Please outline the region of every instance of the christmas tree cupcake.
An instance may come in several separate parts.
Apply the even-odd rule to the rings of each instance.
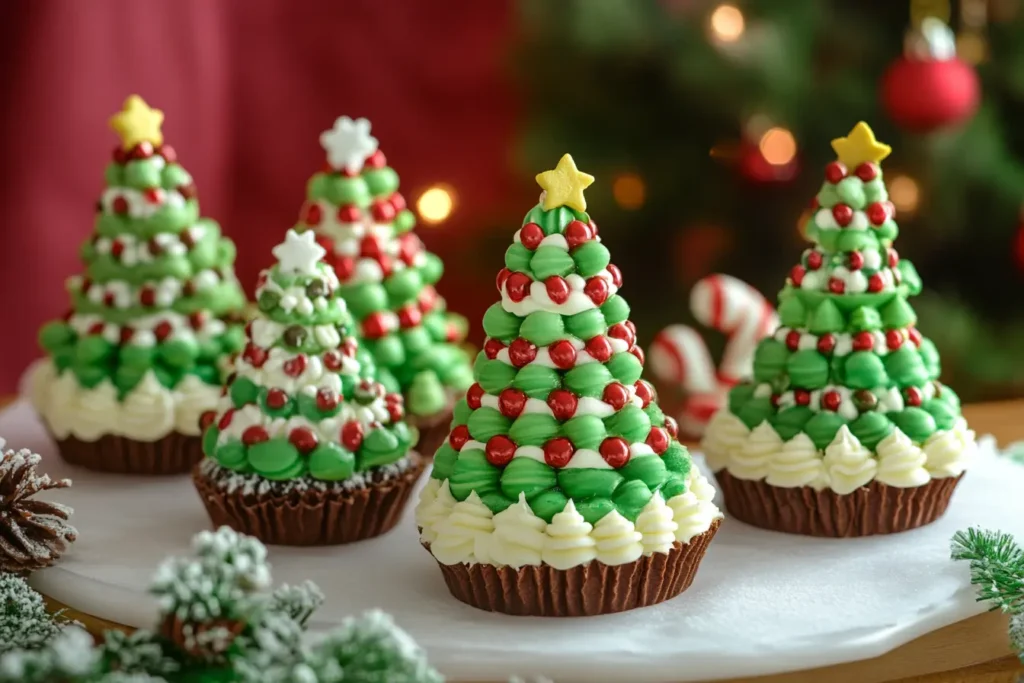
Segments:
[[[203,448],[207,458],[194,470],[194,482],[215,526],[226,525],[273,545],[322,545],[346,543],[380,535],[395,526],[423,467],[420,457],[411,450],[414,434],[405,421],[402,395],[388,392],[380,383],[362,377],[352,325],[335,273],[322,259],[325,253],[309,232],[300,235],[290,229],[284,242],[273,249],[278,262],[260,275],[256,290],[258,313],[246,328],[248,343],[234,361],[234,369],[217,409],[203,415]]]
[[[139,96],[131,96],[110,124],[122,139],[105,174],[107,186],[98,202],[94,234],[80,249],[86,273],[67,280],[72,308],[63,319],[43,326],[39,339],[48,356],[33,374],[32,399],[66,461],[93,469],[122,473],[163,474],[187,472],[202,456],[197,418],[217,403],[227,358],[240,349],[243,339],[241,313],[246,301],[233,272],[235,249],[213,220],[201,217],[192,176],[177,162],[174,150],[162,141],[163,112],[149,107]]]
[[[911,263],[900,258],[892,245],[898,231],[879,165],[891,148],[876,141],[870,128],[862,121],[846,137],[832,141],[839,160],[828,165],[806,232],[815,245],[805,251],[779,295],[780,329],[757,346],[752,379],[732,389],[727,405],[710,422],[703,445],[709,466],[716,472],[730,514],[749,524],[780,531],[821,536],[861,536],[897,532],[928,524],[942,515],[975,449],[974,434],[962,419],[957,394],[939,382],[940,366],[936,347],[915,328],[916,316],[907,299],[921,291],[921,282]]]
[[[414,232],[415,218],[399,191],[399,175],[388,165],[367,120],[342,117],[319,138],[328,158],[324,170],[311,177],[297,230],[313,229],[341,283],[340,291],[357,323],[356,334],[372,355],[377,377],[389,390],[405,394],[408,421],[420,431],[418,451],[431,457],[446,436],[455,400],[473,382],[469,355],[458,346],[466,334],[465,321],[448,313],[434,287],[444,271],[440,259],[428,252]]]
[[[502,298],[488,309],[482,322],[488,339],[474,366],[475,382],[457,405],[449,439],[436,453],[432,477],[422,493],[416,513],[422,541],[438,562],[453,596],[480,609],[521,615],[578,616],[617,612],[669,600],[688,588],[721,518],[712,501],[714,490],[693,466],[687,450],[676,440],[677,424],[661,412],[650,384],[640,378],[644,362],[626,302],[618,293],[622,280],[587,213],[583,192],[594,178],[577,170],[571,156],[565,155],[555,169],[536,176],[544,192],[517,232],[496,282]]]

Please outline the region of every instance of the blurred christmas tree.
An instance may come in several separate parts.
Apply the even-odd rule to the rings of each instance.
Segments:
[[[918,311],[944,356],[944,377],[968,400],[1017,394],[1024,386],[1024,365],[1015,359],[1024,337],[1024,297],[1014,297],[1024,274],[1024,232],[1020,231],[1024,190],[1024,129],[1017,124],[1024,112],[1024,11],[1019,0],[964,0],[958,3],[881,0],[786,0],[782,2],[687,0],[521,0],[519,63],[526,104],[526,126],[519,160],[524,168],[539,168],[566,149],[601,180],[591,194],[596,213],[606,216],[600,233],[626,272],[642,278],[647,297],[633,297],[634,317],[645,340],[664,324],[687,321],[686,295],[695,280],[721,269],[747,279],[773,299],[779,276],[803,247],[802,216],[832,152],[828,142],[862,118],[894,149],[887,178],[901,228],[901,249],[914,260],[931,290],[921,297]],[[905,35],[927,15],[938,15],[957,31],[946,46],[941,32],[931,46],[944,61],[946,48],[959,48],[959,62],[893,67],[921,48]],[[972,88],[980,82],[981,102],[976,111]]]

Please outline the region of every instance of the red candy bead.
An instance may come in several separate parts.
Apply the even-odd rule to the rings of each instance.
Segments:
[[[549,393],[546,402],[556,419],[562,421],[566,421],[574,416],[578,407],[578,397],[570,391],[563,389],[555,389]]]
[[[466,398],[468,407],[475,410],[481,407],[482,403],[481,399],[485,392],[481,385],[479,383],[475,383],[468,389]]]
[[[843,281],[837,278],[832,277],[834,278],[830,278],[828,286],[830,292],[837,294],[842,294],[845,290],[845,285]]]
[[[245,348],[242,355],[243,359],[249,363],[253,368],[261,368],[267,360],[267,352],[262,348],[250,342]]]
[[[362,425],[358,422],[354,421],[348,421],[343,426],[341,430],[340,437],[341,444],[348,450],[354,452],[358,450],[363,440],[364,434]]]
[[[365,160],[365,166],[375,169],[385,168],[386,164],[386,158],[382,151],[378,149]]]
[[[866,214],[871,225],[876,226],[880,226],[885,223],[888,217],[888,212],[883,204],[879,202],[874,202],[866,209]]]
[[[825,178],[829,183],[836,184],[846,177],[847,169],[841,162],[832,162],[825,166]]]
[[[500,351],[505,348],[505,345],[497,339],[489,339],[485,342],[484,351],[488,359],[493,360],[495,359]]]
[[[811,396],[809,391],[805,389],[795,389],[793,393],[794,393],[794,399],[796,404],[800,406],[807,406],[810,404],[810,400]]]
[[[800,265],[795,265],[791,270],[790,274],[790,278],[792,282],[795,286],[800,286],[803,280],[806,273],[806,269]]]
[[[147,203],[154,204],[158,204],[162,202],[164,198],[164,191],[160,188],[148,188],[143,192],[143,196]]]
[[[920,390],[916,387],[908,387],[905,391],[905,401],[908,406],[915,407],[919,407],[923,401],[923,396]]]
[[[355,269],[355,261],[350,257],[346,256],[335,258],[332,265],[340,282],[346,282],[352,275]]]
[[[877,177],[878,167],[874,164],[870,162],[865,162],[858,165],[855,171],[856,176],[864,182],[869,182]]]
[[[506,465],[513,459],[517,445],[506,436],[502,435],[497,435],[489,439],[485,447],[485,454],[488,461],[495,466],[502,467]]]
[[[596,236],[599,234],[598,226],[596,224],[591,218],[588,222],[588,225],[593,235]]]
[[[886,342],[888,349],[894,351],[900,348],[903,344],[904,338],[899,330],[891,329],[885,332]]]
[[[289,437],[289,441],[300,453],[308,453],[317,447],[318,443],[318,439],[315,433],[309,427],[297,427],[290,432]]]
[[[394,220],[396,213],[394,205],[389,201],[375,201],[371,207],[371,214],[376,221],[382,223],[387,223]]]
[[[388,201],[390,202],[396,213],[405,210],[407,207],[407,203],[403,195],[398,192],[394,192]]]
[[[603,459],[612,467],[617,469],[625,465],[630,460],[630,451],[628,443],[623,438],[617,437],[610,437],[603,440],[599,448],[599,451]]]
[[[606,269],[611,277],[613,285],[618,289],[622,287],[623,281],[621,271],[615,264],[609,264]]]
[[[785,342],[788,349],[792,351],[798,350],[801,338],[801,332],[794,330],[787,333]]]
[[[556,304],[561,304],[568,300],[571,293],[570,286],[564,278],[554,275],[547,278],[544,282],[548,297]]]
[[[154,327],[154,334],[158,341],[162,341],[167,339],[173,331],[173,329],[170,323],[166,321],[163,321]],[[253,367],[261,367],[254,364],[253,362]]]
[[[596,360],[603,363],[611,358],[613,351],[611,344],[607,337],[600,335],[587,340],[585,348],[588,354]]]
[[[212,410],[209,410],[202,413],[199,420],[199,424],[201,431],[204,431],[210,427],[216,419],[216,411]]]
[[[834,412],[838,411],[842,400],[841,395],[835,391],[827,391],[822,395],[821,402],[822,408]]]
[[[521,302],[527,296],[531,284],[531,280],[526,274],[519,272],[513,272],[508,277],[505,284],[509,298],[514,302]]]
[[[269,439],[269,434],[263,426],[257,425],[253,425],[246,428],[241,436],[242,443],[248,446],[268,441]]]
[[[283,364],[283,369],[286,374],[291,377],[298,377],[306,370],[307,362],[305,355],[299,355],[290,359]]]
[[[343,223],[352,223],[360,221],[362,217],[362,213],[357,205],[350,204],[339,207],[337,214],[337,221]]]
[[[607,385],[604,390],[602,396],[602,400],[610,405],[617,411],[621,410],[630,400],[630,394],[627,388],[622,383],[614,382]]]
[[[232,421],[234,413],[234,409],[228,409],[221,417],[218,422],[218,426],[219,430],[223,431],[229,427]]]
[[[862,268],[864,264],[864,258],[862,253],[858,251],[853,251],[848,254],[848,267],[853,270],[858,270]]]
[[[381,338],[387,334],[387,327],[384,315],[379,312],[375,312],[366,317],[362,324],[363,333],[365,337],[372,339]]]
[[[592,234],[588,225],[578,220],[573,220],[566,226],[564,235],[568,244],[570,250],[588,241],[592,238]]]
[[[449,436],[449,443],[454,450],[459,451],[463,448],[466,442],[470,440],[470,434],[467,425],[459,425],[452,430]]]
[[[422,313],[418,307],[411,305],[400,308],[398,312],[399,327],[406,329],[414,327],[420,324],[422,320]]]
[[[533,361],[537,355],[537,349],[536,345],[523,338],[518,338],[509,345],[509,358],[512,364],[516,367],[522,367]]]
[[[638,380],[634,385],[635,394],[641,399],[642,404],[641,408],[646,408],[655,398],[655,393],[651,384],[644,380]]]
[[[128,201],[122,196],[117,196],[112,203],[112,210],[117,214],[127,214],[129,209]]]
[[[498,273],[496,277],[496,286],[499,292],[501,291],[503,286],[512,272],[507,268],[502,268]]]
[[[517,389],[511,388],[507,388],[502,390],[499,396],[499,409],[501,413],[507,417],[514,419],[520,415],[524,409],[527,401],[527,397],[525,393]]]
[[[399,244],[399,249],[398,254],[400,259],[406,264],[410,266],[414,265],[415,258],[421,249],[421,244],[415,234],[411,233],[406,233],[398,238]]]
[[[807,257],[807,267],[811,270],[817,270],[823,265],[823,258],[821,253],[817,251],[811,251]]]
[[[205,323],[206,319],[206,314],[201,311],[197,311],[189,314],[189,322],[191,327],[196,330],[201,329]]]
[[[598,306],[602,305],[608,298],[610,291],[608,284],[604,278],[595,276],[588,279],[584,288],[584,293]]]
[[[817,342],[817,348],[819,352],[826,355],[832,353],[836,345],[836,339],[834,335],[830,333],[826,333],[820,337]]]
[[[364,258],[369,258],[376,259],[382,255],[382,246],[379,240],[375,236],[369,235],[360,240],[360,256]]]
[[[666,416],[664,426],[667,431],[672,439],[678,439],[679,431],[678,422],[673,418],[669,416]]]
[[[103,296],[103,304],[108,307],[114,307],[115,300],[113,292],[106,292]]]
[[[145,159],[151,157],[155,151],[151,142],[147,141],[142,141],[133,147],[130,152],[130,157],[133,159]]]
[[[882,277],[879,273],[876,273],[871,275],[868,281],[868,291],[874,293],[882,291],[884,287],[884,281]]]
[[[560,369],[569,369],[575,366],[577,355],[577,351],[569,341],[561,339],[548,347],[549,355],[553,363]]]
[[[641,347],[634,345],[628,351],[635,356],[639,361],[642,366],[645,362],[645,353]]]
[[[869,332],[863,331],[855,334],[852,339],[852,348],[856,351],[869,351],[873,349],[874,345],[874,336]]]
[[[890,268],[897,268],[899,261],[899,256],[897,251],[892,248],[888,248],[886,256],[887,256],[887,262]]]
[[[286,392],[279,388],[272,388],[267,391],[266,402],[267,407],[273,410],[279,410],[285,407],[288,401],[288,396]]]
[[[852,221],[854,213],[852,208],[848,205],[841,203],[836,205],[832,209],[832,213],[835,220],[840,227],[847,227]]]
[[[315,203],[306,203],[301,212],[301,221],[307,225],[312,226],[319,225],[323,217],[323,212],[320,206]]]
[[[123,345],[128,343],[132,338],[134,334],[134,329],[128,326],[126,326],[121,328],[119,336],[120,342]]]
[[[529,250],[535,250],[544,238],[544,234],[542,229],[537,223],[528,223],[521,228],[519,235],[521,244]]]
[[[335,350],[329,350],[323,356],[323,365],[329,370],[333,372],[339,371],[342,367],[342,354]]]
[[[124,243],[119,240],[114,240],[110,246],[110,252],[112,256],[116,258],[120,258],[124,251]]]
[[[909,339],[916,347],[920,347],[923,340],[923,336],[916,327],[909,327],[908,330],[908,335]]]
[[[617,323],[609,327],[607,334],[610,337],[622,340],[630,347],[634,345],[636,340],[635,331],[634,331],[624,323]]]
[[[427,313],[433,309],[437,302],[438,296],[436,291],[431,285],[422,289],[418,298],[418,304],[422,312]]]
[[[660,427],[652,427],[646,439],[646,444],[652,448],[656,454],[660,455],[666,451],[670,444],[670,438],[668,432],[664,429]]]
[[[570,440],[564,437],[560,437],[547,441],[543,447],[545,462],[550,466],[556,468],[563,468],[568,464],[572,457],[574,452],[574,446]]]
[[[316,405],[318,410],[325,413],[332,411],[338,406],[338,395],[334,392],[325,388],[318,389],[316,396]]]
[[[104,322],[96,322],[91,325],[88,329],[88,333],[92,335],[98,335],[102,334],[105,326]]]

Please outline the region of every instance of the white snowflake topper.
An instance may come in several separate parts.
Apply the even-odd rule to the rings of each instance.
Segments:
[[[362,170],[365,159],[378,150],[378,140],[370,134],[370,121],[364,117],[354,120],[344,115],[336,120],[331,130],[323,132],[320,137],[320,142],[327,154],[327,158],[332,167],[336,169],[345,169],[352,173],[357,173]]]
[[[309,231],[300,234],[293,230],[289,230],[286,235],[285,241],[273,248],[272,253],[279,263],[279,270],[283,272],[302,274],[314,274],[318,272],[316,266],[326,253],[325,249],[315,241],[313,232]]]

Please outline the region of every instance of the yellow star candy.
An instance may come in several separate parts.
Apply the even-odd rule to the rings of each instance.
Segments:
[[[123,150],[130,150],[142,142],[149,142],[155,147],[160,146],[164,140],[161,130],[164,115],[161,110],[151,108],[139,95],[131,95],[125,100],[122,111],[111,117],[109,126],[121,137]]]
[[[858,122],[846,137],[834,139],[831,144],[837,155],[840,162],[850,169],[855,169],[859,164],[867,162],[879,163],[891,153],[891,147],[877,141],[872,130],[866,122]]]
[[[580,211],[586,211],[586,202],[583,191],[595,181],[594,177],[578,170],[572,157],[568,154],[564,154],[554,170],[545,171],[536,176],[536,181],[545,190],[545,196],[543,202],[543,210],[550,210],[564,205]]]

